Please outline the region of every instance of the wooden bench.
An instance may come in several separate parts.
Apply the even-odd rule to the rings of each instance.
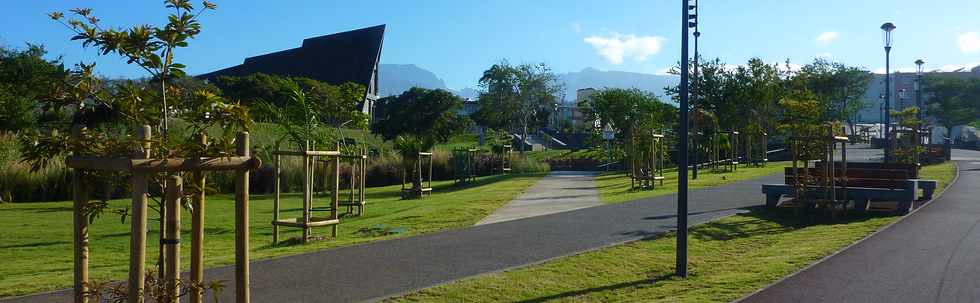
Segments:
[[[836,197],[845,197],[850,201],[854,201],[854,210],[867,210],[871,201],[898,201],[896,211],[903,214],[911,211],[919,189],[923,191],[923,200],[931,199],[938,184],[938,181],[918,179],[918,168],[912,165],[854,162],[848,162],[846,181],[841,177],[844,173],[840,163],[836,164],[837,169],[834,174],[839,184],[847,184],[836,189]],[[783,196],[795,196],[794,186],[797,174],[802,176],[803,172],[802,168],[793,169],[788,167],[785,171],[785,184],[767,184],[762,186],[762,191],[766,196],[766,207],[776,207]],[[807,192],[809,198],[820,198],[821,192],[830,193],[825,188],[811,187],[819,190]],[[812,168],[808,170],[810,176],[819,178],[823,177],[823,170],[818,168]],[[817,167],[822,167],[818,162]]]

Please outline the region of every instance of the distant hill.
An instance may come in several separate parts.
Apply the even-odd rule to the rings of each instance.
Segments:
[[[668,100],[664,91],[665,87],[675,85],[680,80],[675,76],[616,71],[602,71],[592,68],[586,68],[581,71],[559,74],[559,79],[565,83],[566,102],[574,102],[577,89],[586,88],[636,88],[654,93],[664,101]],[[379,96],[387,96],[399,94],[413,87],[419,87],[433,89],[445,89],[451,91],[464,98],[475,98],[480,94],[476,89],[469,87],[464,88],[458,91],[448,89],[444,81],[432,72],[412,64],[381,64],[379,68],[379,78],[380,83]]]
[[[400,94],[405,91],[413,87],[419,87],[431,89],[448,89],[444,81],[428,70],[419,67],[413,64],[381,64],[379,67],[379,94],[381,97]]]
[[[652,92],[664,101],[669,100],[664,90],[665,87],[676,85],[679,81],[678,77],[671,75],[658,75],[641,73],[617,71],[601,71],[590,67],[578,72],[572,72],[558,75],[566,84],[566,101],[571,102],[575,100],[576,90],[589,87],[598,89],[607,88],[637,88],[641,90]]]

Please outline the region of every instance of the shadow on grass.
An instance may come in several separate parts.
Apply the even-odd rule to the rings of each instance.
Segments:
[[[761,207],[756,207],[745,213],[738,215],[750,219],[737,222],[724,222],[714,221],[697,227],[690,231],[691,236],[701,240],[729,240],[790,231],[803,228],[820,225],[837,225],[863,222],[871,219],[890,216],[886,214],[860,213],[850,212],[844,216],[833,218],[824,212],[805,212],[797,213],[789,209],[769,209]]]
[[[647,285],[652,285],[659,281],[672,279],[676,276],[672,274],[665,274],[653,277],[649,279],[643,279],[619,283],[597,287],[571,291],[545,296],[525,300],[517,301],[523,303],[529,303],[546,302],[556,300],[572,298],[583,296],[591,293],[611,291],[630,288]]]
[[[0,249],[19,248],[40,247],[44,246],[65,245],[69,245],[72,243],[68,241],[49,241],[45,242],[36,242],[20,244],[0,246]]]

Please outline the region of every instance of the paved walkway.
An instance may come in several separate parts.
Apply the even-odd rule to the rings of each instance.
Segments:
[[[667,195],[654,198],[612,205],[604,205],[540,216],[386,241],[376,242],[286,257],[254,261],[251,265],[253,302],[352,302],[378,299],[480,274],[514,268],[628,241],[652,237],[675,227],[676,195]],[[759,190],[761,184],[782,181],[782,175],[776,175],[693,191],[690,195],[690,224],[705,222],[735,213],[738,208],[762,205],[764,199]],[[60,291],[15,299],[10,302],[69,302],[70,291]],[[205,279],[233,281],[233,266],[206,269]],[[229,282],[221,301],[232,302],[234,284]]]
[[[489,224],[562,212],[601,205],[598,195],[598,191],[595,182],[596,173],[590,172],[556,171],[547,175],[518,197],[477,223],[477,225]]]
[[[898,223],[824,261],[745,299],[744,302],[980,302],[980,197],[980,152],[954,150],[954,156],[960,169],[959,179],[936,200]]]

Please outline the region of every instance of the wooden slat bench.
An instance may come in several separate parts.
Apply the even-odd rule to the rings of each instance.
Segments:
[[[836,197],[846,196],[846,200],[854,201],[855,210],[867,210],[870,201],[898,201],[896,212],[905,214],[911,210],[919,189],[923,191],[923,200],[931,199],[938,184],[938,181],[918,179],[918,168],[912,165],[852,162],[848,162],[847,166],[846,187],[836,189]],[[766,196],[766,207],[776,207],[783,196],[794,196],[794,186],[796,173],[803,174],[802,168],[785,168],[785,184],[766,184],[762,186],[762,191]],[[811,168],[808,173],[813,177],[822,177],[823,171],[818,168]],[[843,169],[837,169],[834,174],[842,182]],[[812,198],[828,190],[812,191]],[[841,167],[839,163],[836,167]]]

